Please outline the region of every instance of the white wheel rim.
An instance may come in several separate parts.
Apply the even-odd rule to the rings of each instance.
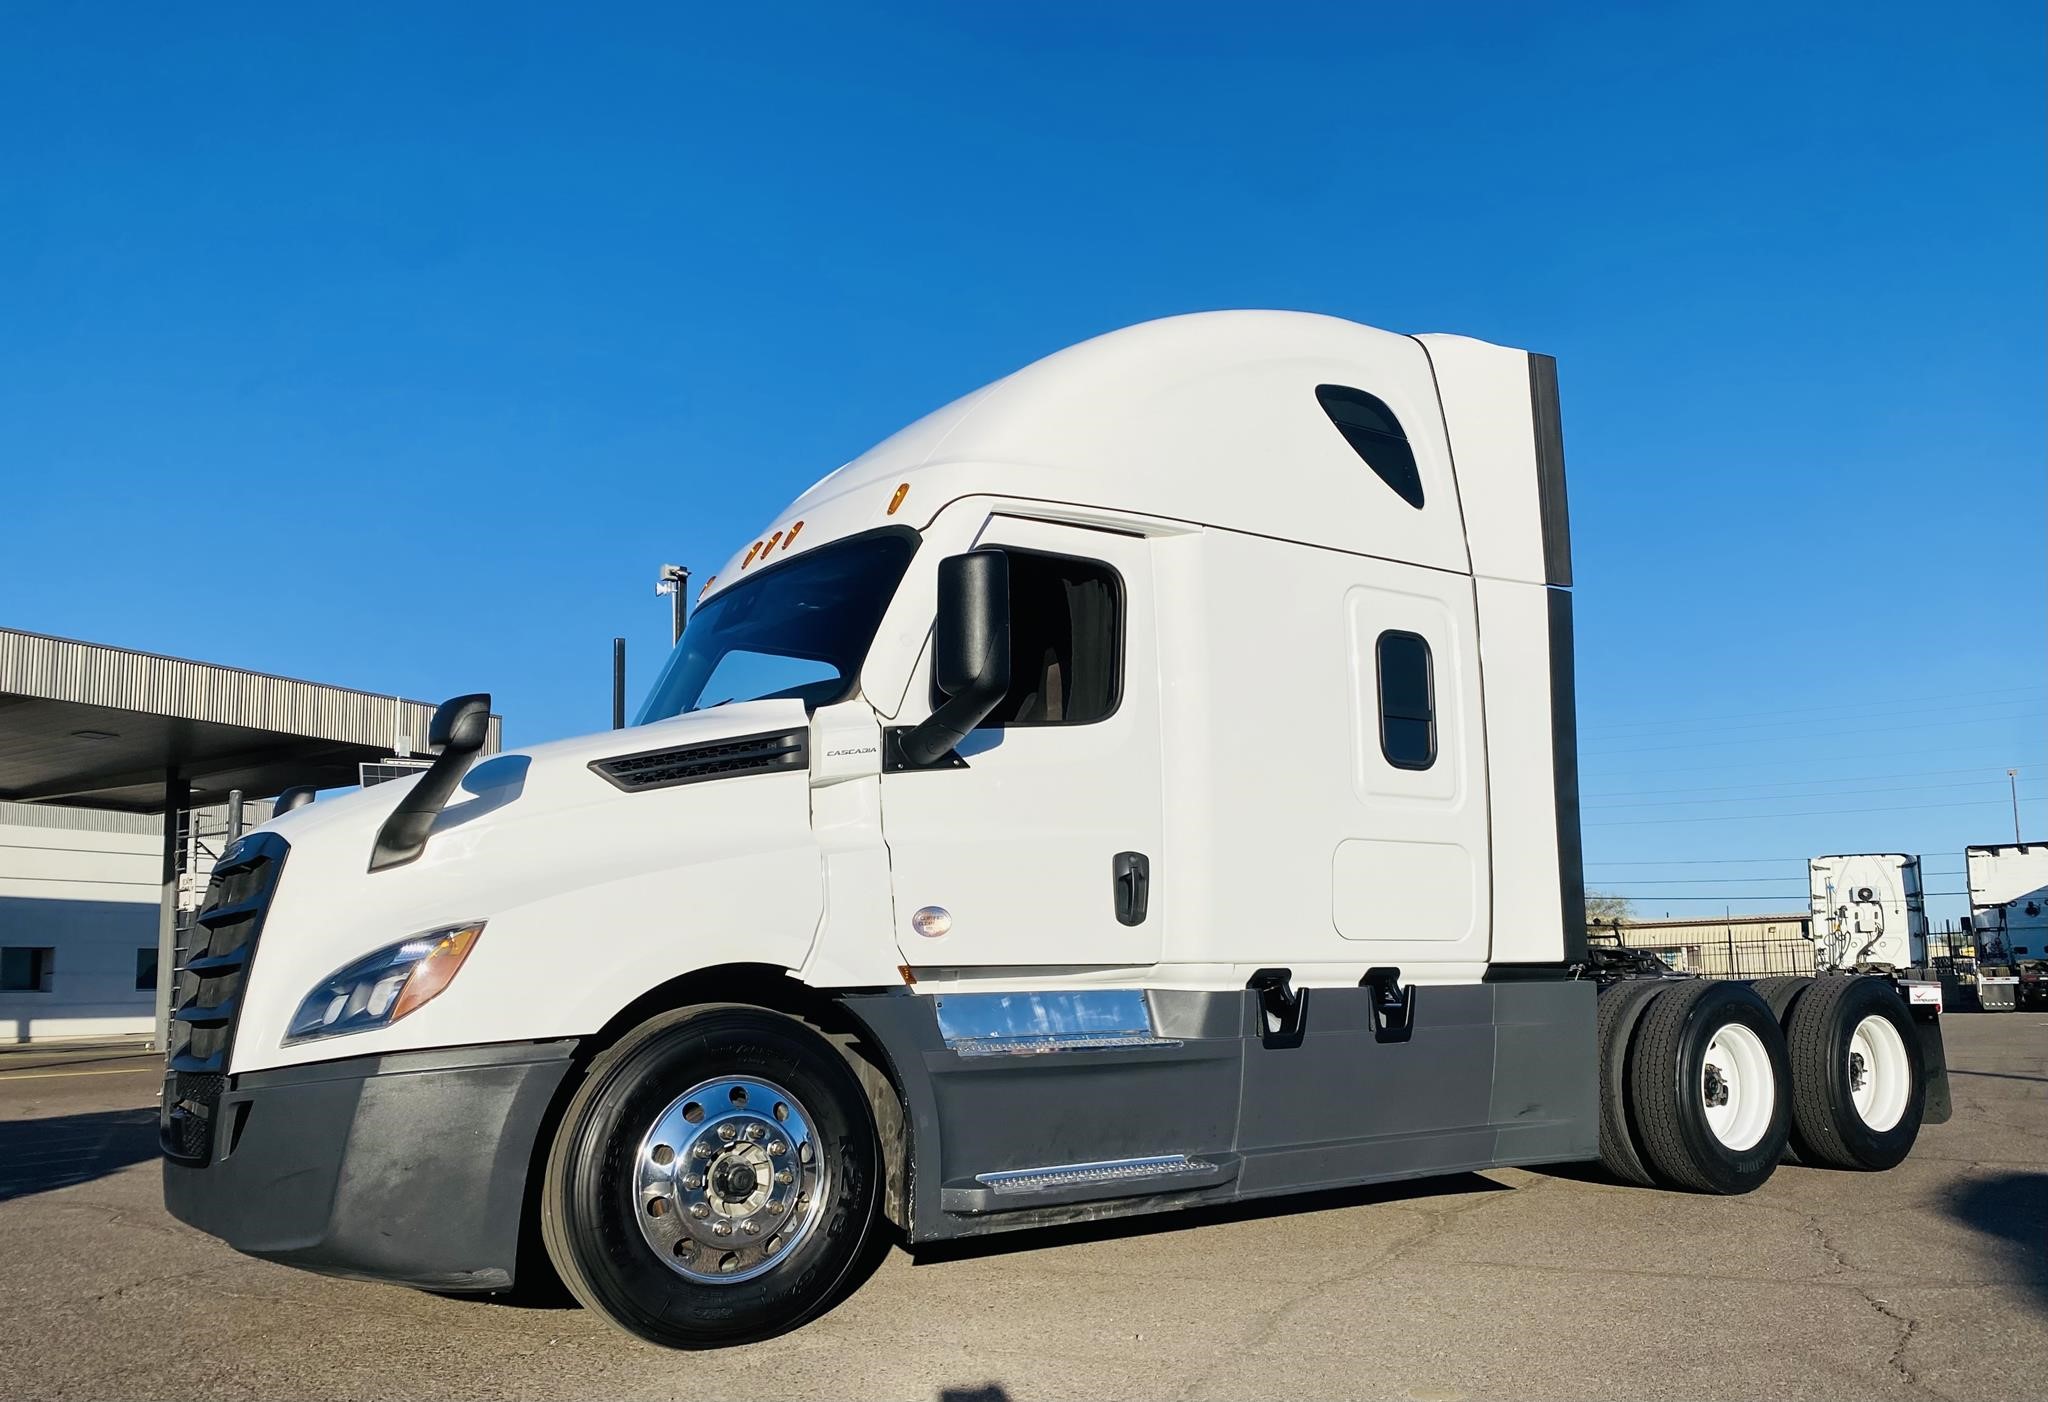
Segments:
[[[1739,1152],[1752,1148],[1762,1140],[1774,1113],[1777,1088],[1770,1059],[1761,1039],[1750,1028],[1732,1022],[1716,1030],[1706,1050],[1698,1089],[1708,1127],[1718,1141],[1729,1150]]]
[[[1872,1131],[1883,1132],[1894,1128],[1904,1116],[1911,1083],[1911,1069],[1903,1039],[1891,1021],[1874,1013],[1862,1019],[1852,1032],[1846,1057],[1852,1104],[1860,1120]]]

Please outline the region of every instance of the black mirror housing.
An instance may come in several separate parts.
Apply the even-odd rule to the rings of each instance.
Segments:
[[[482,748],[487,738],[491,699],[488,694],[468,694],[449,699],[437,707],[429,726],[428,746],[436,750],[473,754]]]
[[[939,691],[947,698],[927,719],[902,736],[899,749],[905,761],[914,766],[932,765],[945,757],[996,707],[1010,687],[1009,560],[1001,550],[979,550],[942,559],[937,570],[938,600],[933,639],[934,675]]]

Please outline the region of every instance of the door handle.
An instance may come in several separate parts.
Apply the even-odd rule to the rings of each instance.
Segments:
[[[1113,882],[1116,917],[1124,926],[1137,926],[1146,919],[1149,900],[1149,859],[1140,852],[1121,852],[1113,858]]]

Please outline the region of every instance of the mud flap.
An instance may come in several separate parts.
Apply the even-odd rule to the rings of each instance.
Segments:
[[[1918,1031],[1923,1080],[1925,1085],[1923,1124],[1945,1124],[1952,1116],[1952,1105],[1939,1008],[1916,1004],[1911,1010]]]

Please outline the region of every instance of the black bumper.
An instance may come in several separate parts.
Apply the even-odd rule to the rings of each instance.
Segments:
[[[164,1201],[174,1216],[245,1253],[325,1273],[448,1290],[495,1290],[512,1284],[519,1249],[526,1185],[539,1133],[577,1044],[564,1041],[470,1047],[357,1058],[235,1076],[219,1102],[210,1161],[201,1167],[164,1159]]]

